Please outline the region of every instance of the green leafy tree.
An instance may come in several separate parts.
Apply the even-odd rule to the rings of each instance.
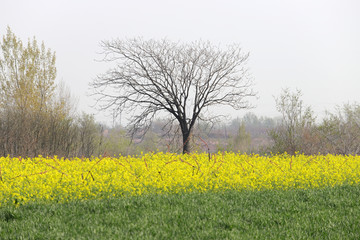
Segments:
[[[55,83],[56,75],[56,61],[55,52],[45,48],[45,43],[39,44],[35,38],[31,39],[27,43],[23,43],[8,27],[6,33],[0,40],[0,153],[3,155],[16,155],[35,156],[39,154],[46,155],[52,155],[56,154],[68,156],[76,152],[75,148],[75,144],[77,137],[76,124],[70,114],[72,108],[69,95],[65,93],[63,88],[57,87]]]
[[[56,73],[55,61],[56,61],[55,53],[48,49],[46,49],[43,42],[40,47],[35,38],[24,45],[20,39],[15,36],[8,26],[7,30],[7,34],[3,36],[1,45],[0,66],[0,106],[5,107],[10,107],[18,109],[22,111],[41,111],[46,109],[47,105],[54,94]]]

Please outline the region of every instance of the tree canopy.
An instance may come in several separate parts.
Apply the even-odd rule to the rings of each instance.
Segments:
[[[39,110],[43,109],[53,96],[55,88],[56,68],[55,63],[56,59],[55,54],[50,49],[46,49],[43,42],[40,47],[35,38],[24,45],[20,39],[16,37],[8,27],[7,34],[3,36],[1,47],[0,66],[0,106],[9,106],[23,110]]]
[[[202,115],[203,110],[216,105],[227,105],[237,109],[250,108],[248,97],[255,96],[252,87],[252,80],[248,73],[247,62],[249,54],[244,52],[238,45],[232,45],[224,49],[212,45],[208,42],[199,41],[187,44],[165,40],[144,40],[140,38],[135,39],[104,41],[102,42],[104,61],[112,62],[116,65],[94,80],[92,86],[99,97],[100,109],[110,109],[118,113],[125,111],[132,113],[130,130],[133,134],[139,129],[150,125],[156,114],[162,111],[166,112],[172,116],[173,121],[177,121],[182,134],[184,153],[190,151],[189,140],[195,123],[197,119],[208,120],[215,116]]]

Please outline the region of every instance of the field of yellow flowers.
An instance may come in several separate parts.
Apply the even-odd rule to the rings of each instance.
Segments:
[[[247,189],[253,190],[272,189],[317,188],[347,184],[351,185],[360,183],[360,156],[312,155],[314,156],[299,155],[291,156],[286,154],[282,155],[267,156],[238,154],[230,152],[210,155],[205,153],[197,154],[182,155],[167,153],[150,153],[139,156],[120,156],[116,158],[111,157],[62,159],[55,157],[20,158],[0,157],[0,204],[22,204],[30,202],[44,202],[51,201],[64,202],[74,200],[97,199],[132,195],[172,193],[213,190],[218,191],[229,189],[240,190]]]

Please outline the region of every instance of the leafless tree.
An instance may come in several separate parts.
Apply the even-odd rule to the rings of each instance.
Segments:
[[[276,154],[276,152],[286,152],[293,155],[297,152],[306,152],[310,149],[309,142],[304,140],[311,131],[315,123],[315,119],[313,116],[313,112],[309,106],[304,106],[304,102],[301,98],[303,93],[299,90],[292,92],[288,89],[283,89],[279,97],[275,98],[277,110],[281,113],[282,117],[280,125],[276,126],[274,129],[270,130],[269,135],[274,143],[273,150]]]
[[[131,113],[131,120],[130,133],[134,133],[149,126],[156,115],[160,112],[164,111],[171,115],[179,125],[182,135],[184,153],[190,152],[189,139],[197,119],[208,120],[214,117],[202,115],[205,109],[214,105],[228,105],[237,110],[250,107],[248,97],[255,96],[252,87],[252,80],[248,73],[246,65],[249,55],[248,53],[244,53],[238,45],[232,45],[224,49],[212,45],[208,42],[199,41],[191,44],[185,44],[163,40],[144,40],[140,38],[131,39],[106,41],[101,42],[104,56],[103,61],[114,63],[113,67],[104,74],[97,77],[91,84],[94,94],[98,96],[98,105],[101,110],[110,109],[119,114],[123,112]]]
[[[360,104],[356,103],[350,104],[348,103],[337,107],[335,113],[328,112],[322,123],[318,128],[321,136],[323,140],[322,145],[325,152],[336,154],[353,155],[360,154]]]

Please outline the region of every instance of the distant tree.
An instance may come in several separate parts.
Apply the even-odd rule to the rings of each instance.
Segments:
[[[131,145],[131,139],[127,136],[126,135],[126,130],[122,128],[124,127],[118,126],[116,126],[110,129],[107,129],[107,134],[105,134],[104,139],[104,148],[106,153],[111,156],[126,155],[133,154],[133,145]]]
[[[205,109],[215,105],[227,105],[237,109],[250,108],[247,98],[255,95],[251,88],[252,82],[249,77],[246,65],[249,54],[244,52],[236,45],[230,46],[225,50],[213,46],[209,43],[199,42],[191,44],[183,44],[171,42],[166,40],[158,41],[153,40],[145,41],[140,39],[106,41],[102,42],[104,61],[109,62],[114,62],[116,66],[96,78],[91,85],[102,103],[100,109],[111,109],[118,113],[125,111],[132,114],[130,132],[133,134],[139,130],[149,126],[158,112],[166,112],[172,116],[172,122],[177,121],[182,135],[183,153],[190,152],[190,139],[195,123],[198,119],[209,120],[213,117],[203,113]]]
[[[79,120],[78,127],[79,135],[79,139],[78,141],[79,145],[79,149],[78,156],[90,157],[96,155],[102,154],[102,151],[106,151],[103,148],[103,126],[95,122],[94,116],[89,114],[83,113]]]
[[[239,151],[244,152],[249,150],[251,143],[251,138],[250,134],[246,131],[244,122],[242,122],[238,127],[238,129],[236,135],[232,137],[230,143],[229,143],[231,150],[235,151]]]
[[[310,107],[305,107],[302,99],[301,98],[302,94],[300,89],[293,93],[288,89],[284,89],[280,95],[280,96],[275,99],[276,105],[277,110],[281,113],[282,117],[280,125],[269,131],[269,135],[274,142],[274,146],[273,150],[276,152],[286,152],[290,154],[294,154],[298,151],[300,152],[305,150],[304,145],[304,135],[310,131],[306,131],[313,126],[315,121],[313,114]]]
[[[154,152],[158,150],[159,150],[159,142],[160,142],[158,137],[155,133],[150,130],[150,131],[147,132],[140,143],[139,143],[137,147],[138,151],[136,153],[138,154],[142,152]]]
[[[250,112],[249,112],[245,114],[242,120],[245,124],[251,125],[258,126],[261,124],[260,120],[254,113]]]
[[[342,106],[338,106],[335,113],[327,113],[327,116],[323,120],[323,121],[318,128],[322,139],[321,143],[322,146],[321,151],[326,152],[337,154],[360,154],[360,105],[356,103],[352,104],[345,104]]]

